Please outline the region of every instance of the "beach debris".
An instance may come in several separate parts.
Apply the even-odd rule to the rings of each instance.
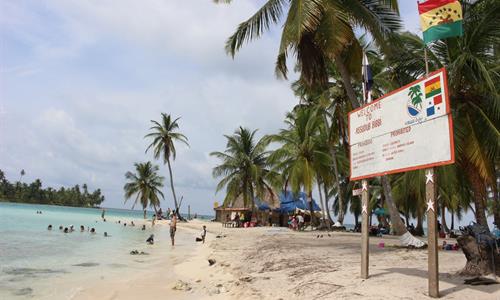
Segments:
[[[239,280],[245,282],[249,282],[253,281],[254,278],[250,276],[242,276],[244,277],[240,277]]]
[[[133,250],[129,253],[132,255],[148,255],[150,254],[143,251],[139,251],[135,249],[136,250]]]
[[[211,266],[215,264],[216,262],[216,260],[214,259],[208,259],[209,266]]]
[[[498,284],[499,282],[493,279],[484,277],[475,277],[473,278],[464,280],[464,284],[472,285],[474,286],[481,285],[485,285]]]
[[[201,282],[201,279],[198,279],[194,282],[199,283]]]
[[[181,280],[178,280],[174,285],[172,288],[174,290],[184,291],[188,291],[192,289],[192,288],[189,283],[185,282]]]

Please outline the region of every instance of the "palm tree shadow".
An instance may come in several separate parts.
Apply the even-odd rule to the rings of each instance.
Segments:
[[[456,275],[452,275],[449,273],[439,273],[439,281],[448,283],[454,286],[446,289],[440,289],[439,292],[440,296],[446,296],[467,289],[471,289],[479,291],[490,294],[494,294],[500,291],[500,284],[476,286],[468,285],[464,284],[464,280],[468,278]],[[370,276],[370,278],[373,278],[386,275],[392,273],[399,273],[407,276],[411,276],[424,278],[428,278],[428,272],[425,270],[414,268],[385,268],[383,272],[375,274]]]

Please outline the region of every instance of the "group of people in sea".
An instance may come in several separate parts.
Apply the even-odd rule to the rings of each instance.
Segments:
[[[168,219],[170,219],[169,226],[169,230],[171,241],[172,246],[176,245],[175,244],[175,237],[177,226],[177,214],[175,210],[168,209]],[[76,230],[73,224],[67,227],[60,225],[59,230],[65,233],[71,233]],[[86,231],[92,234],[97,234],[96,230],[93,226],[92,228],[88,226],[80,225],[80,232],[84,232]],[[207,232],[206,227],[204,224],[200,237],[196,237],[196,241],[205,242],[206,232]],[[119,220],[115,223],[122,224],[125,228],[129,224],[129,226],[133,227],[137,226],[136,225],[133,220],[128,223]],[[154,244],[154,234],[151,234],[145,242],[149,244]],[[106,222],[105,215],[105,209],[103,209],[101,215],[102,222]],[[158,217],[163,218],[161,208],[158,213]],[[52,230],[53,228],[52,224],[48,224],[47,230]],[[142,231],[146,231],[146,223],[141,226]],[[112,236],[105,232],[104,233],[104,237],[108,237]],[[37,214],[41,213],[41,211],[37,211]]]
[[[74,231],[75,231],[74,225],[70,225],[69,227],[64,227],[63,225],[59,225],[59,230],[65,233],[70,233]],[[95,234],[96,232],[95,228],[93,227],[91,228],[89,227],[88,226],[86,230],[85,227],[86,226],[80,225],[80,232],[84,232],[86,231],[92,233],[90,234]],[[49,224],[47,228],[47,230],[52,230],[53,228],[52,224]],[[108,236],[106,231],[103,235]]]

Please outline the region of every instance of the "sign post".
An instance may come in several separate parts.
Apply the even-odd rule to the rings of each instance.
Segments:
[[[361,257],[361,279],[367,279],[369,275],[369,216],[368,212],[369,208],[369,198],[368,183],[365,178],[362,182],[362,225],[361,232],[362,236]]]
[[[438,257],[437,240],[438,236],[437,221],[437,215],[436,210],[437,206],[436,199],[436,188],[434,172],[434,168],[430,168],[426,170],[426,188],[427,210],[428,247],[428,289],[430,297],[439,298],[439,284],[438,261]]]
[[[443,68],[424,77],[359,108],[350,112],[348,117],[349,125],[350,162],[351,171],[350,181],[361,180],[364,187],[361,192],[363,209],[362,216],[362,251],[361,278],[368,278],[368,240],[368,205],[368,185],[366,179],[378,176],[415,170],[426,169],[426,190],[428,233],[428,285],[430,297],[439,297],[438,259],[437,242],[437,213],[436,187],[434,167],[454,163],[453,127],[448,96],[446,72]]]

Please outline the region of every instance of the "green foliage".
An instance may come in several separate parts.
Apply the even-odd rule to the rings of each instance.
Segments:
[[[221,163],[213,169],[213,176],[216,178],[222,178],[217,186],[217,192],[226,187],[226,195],[224,201],[224,205],[229,205],[234,203],[238,197],[242,197],[246,208],[254,205],[254,196],[264,200],[266,193],[273,195],[273,191],[272,186],[275,186],[278,179],[275,172],[270,170],[270,166],[268,162],[268,157],[269,153],[266,149],[269,143],[266,139],[261,139],[257,141],[255,136],[256,132],[240,126],[232,135],[225,135],[227,142],[225,152],[212,152],[210,155],[219,159]]]
[[[80,207],[98,207],[105,199],[105,198],[100,189],[98,189],[90,193],[86,184],[83,184],[83,190],[82,192],[79,185],[69,188],[62,187],[57,190],[51,187],[43,189],[41,179],[37,179],[30,184],[18,182],[13,183],[9,182],[2,171],[0,169],[0,201],[39,204],[58,205]],[[23,169],[21,174],[25,173]]]
[[[164,177],[159,176],[158,173],[159,167],[149,162],[143,163],[135,163],[135,173],[129,171],[124,175],[128,182],[124,186],[125,198],[125,202],[135,195],[134,203],[131,209],[133,209],[136,204],[140,204],[144,211],[149,206],[155,209],[160,206],[160,196],[164,199],[164,194],[160,190],[163,186]]]

